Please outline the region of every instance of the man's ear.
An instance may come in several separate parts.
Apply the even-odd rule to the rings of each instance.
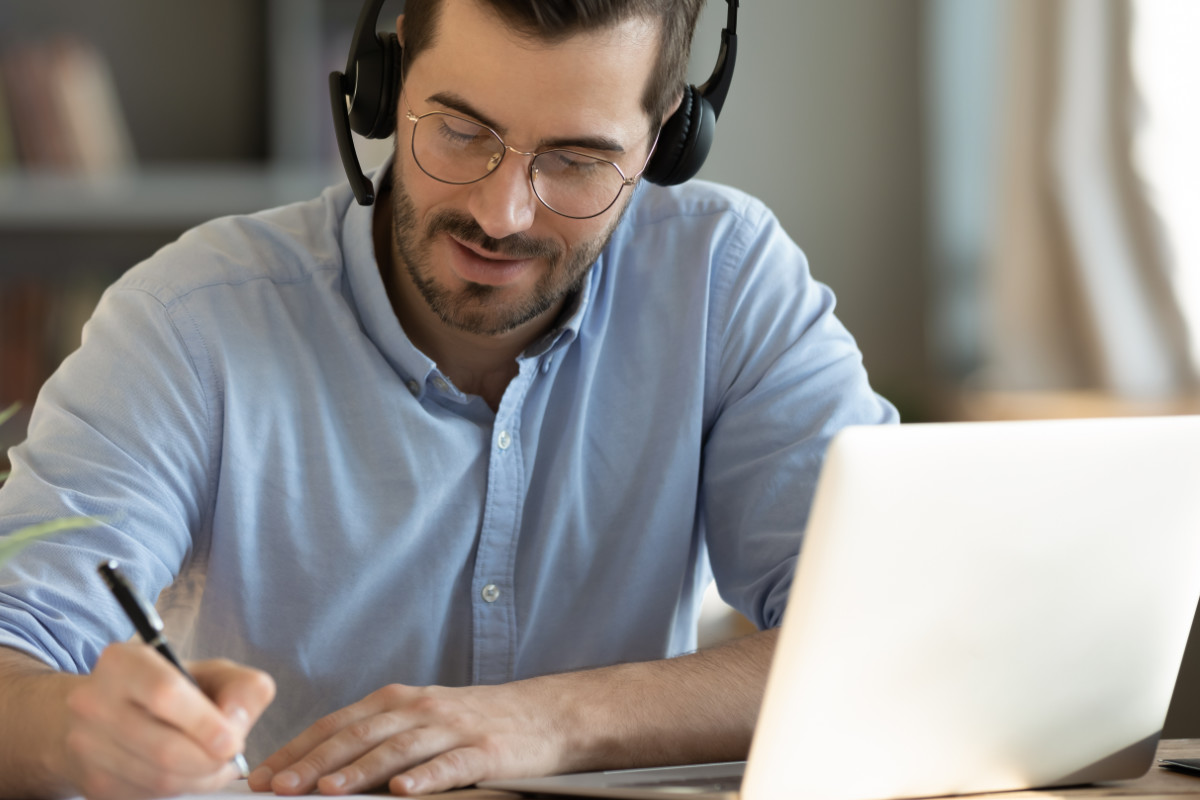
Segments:
[[[681,106],[683,98],[683,92],[680,92],[673,103],[668,107],[660,121],[659,128],[665,125],[667,121]]]
[[[404,14],[397,15],[396,24],[396,33],[399,42],[402,48],[404,44],[403,26]]]

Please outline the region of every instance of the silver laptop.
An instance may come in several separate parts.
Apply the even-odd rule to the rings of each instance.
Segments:
[[[748,761],[743,764],[690,766],[488,782],[483,786],[536,794],[634,798],[739,796],[745,800],[877,800],[1066,785],[1139,776],[1151,765],[1200,593],[1200,416],[1162,418],[935,424],[849,428],[834,438],[824,465]]]

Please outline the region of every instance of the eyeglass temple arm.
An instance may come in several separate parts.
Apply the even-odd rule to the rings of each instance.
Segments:
[[[727,26],[722,32],[722,40],[716,65],[713,72],[707,81],[698,88],[702,96],[710,102],[715,116],[719,116],[730,87],[737,53],[737,11],[740,0],[728,0]]]

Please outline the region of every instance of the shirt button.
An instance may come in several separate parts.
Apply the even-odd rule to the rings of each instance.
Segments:
[[[433,380],[434,385],[439,391],[444,392],[448,391],[449,387],[448,383],[441,377],[437,375]]]
[[[546,358],[542,363],[541,367],[541,371],[543,374],[547,374],[551,368],[552,364],[552,358]]]
[[[420,391],[420,384],[415,380],[409,380],[406,385],[409,390],[413,396],[419,395]]]
[[[500,597],[500,589],[494,584],[489,584],[484,586],[481,592],[482,599],[489,604],[494,602]]]
[[[497,445],[502,450],[506,450],[512,445],[512,438],[508,431],[501,431],[497,438]]]

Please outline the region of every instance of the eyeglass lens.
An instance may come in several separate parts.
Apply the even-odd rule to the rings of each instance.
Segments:
[[[444,112],[432,112],[422,116],[414,123],[412,151],[418,166],[433,178],[451,184],[473,183],[489,175],[499,164],[506,152],[504,144],[490,128]],[[534,156],[531,166],[531,179],[536,196],[551,210],[568,217],[585,218],[603,213],[615,202],[624,185],[624,177],[614,163],[568,150],[549,150]]]

